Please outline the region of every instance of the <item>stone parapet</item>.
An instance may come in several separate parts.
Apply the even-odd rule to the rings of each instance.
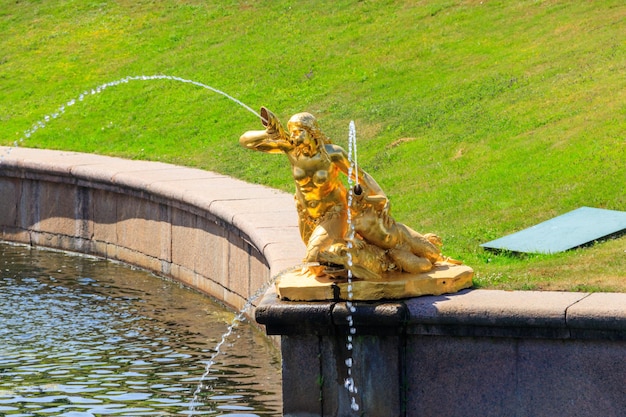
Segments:
[[[375,302],[353,302],[356,310],[351,313],[356,331],[351,352],[347,351],[348,311],[345,302],[295,302],[279,300],[275,293],[268,292],[256,310],[256,317],[270,335],[281,335],[283,359],[283,394],[286,416],[352,416],[351,399],[342,382],[347,376],[346,361],[351,357],[354,365],[351,369],[358,391],[356,398],[362,415],[371,416],[619,416],[626,415],[626,360],[626,294],[546,292],[516,292],[485,290],[465,290],[456,294],[421,297],[399,301]]]

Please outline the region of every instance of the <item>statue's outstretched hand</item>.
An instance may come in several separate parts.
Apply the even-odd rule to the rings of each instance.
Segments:
[[[262,106],[260,113],[262,122],[266,129],[267,134],[274,140],[283,139],[285,141],[288,137],[283,127],[277,117],[270,111],[266,108]]]

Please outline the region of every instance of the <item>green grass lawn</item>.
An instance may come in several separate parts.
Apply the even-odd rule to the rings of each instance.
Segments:
[[[242,179],[293,191],[286,158],[247,151],[237,145],[241,132],[262,127],[253,114],[220,95],[200,87],[169,80],[131,81],[92,95],[90,89],[127,76],[169,74],[219,88],[255,109],[266,105],[285,122],[294,112],[307,111],[316,114],[323,129],[337,143],[346,147],[350,119],[356,122],[360,165],[377,179],[390,197],[395,218],[421,232],[437,232],[444,240],[444,254],[464,261],[476,270],[475,286],[484,288],[602,291],[626,291],[626,237],[555,255],[515,255],[486,252],[478,245],[583,206],[626,211],[626,4],[622,1],[306,1],[176,1],[0,0],[0,144],[102,153],[136,159],[159,160],[222,172]],[[25,137],[37,121],[44,121],[47,126]],[[63,115],[45,122],[46,117],[65,105]],[[86,96],[69,107],[84,91]]]

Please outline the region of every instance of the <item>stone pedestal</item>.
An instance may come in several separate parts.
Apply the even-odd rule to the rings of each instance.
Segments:
[[[467,266],[448,263],[437,263],[431,271],[420,274],[413,274],[402,272],[386,273],[382,280],[368,280],[354,279],[350,282],[346,279],[333,279],[327,276],[317,277],[307,270],[295,270],[281,275],[276,284],[277,293],[281,299],[293,301],[346,300],[360,301],[408,298],[425,295],[439,295],[447,293],[454,293],[472,286],[473,269]]]

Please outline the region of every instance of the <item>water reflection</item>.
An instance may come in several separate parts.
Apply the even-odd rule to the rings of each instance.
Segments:
[[[213,349],[234,315],[199,294],[144,272],[102,260],[5,244],[0,244],[0,400],[0,415],[23,416],[55,415],[77,417],[107,415],[132,416],[189,415],[189,403]],[[280,363],[277,353],[260,333],[246,324],[238,327],[215,364],[195,407],[194,415],[218,415],[241,416],[279,415],[281,410]]]

